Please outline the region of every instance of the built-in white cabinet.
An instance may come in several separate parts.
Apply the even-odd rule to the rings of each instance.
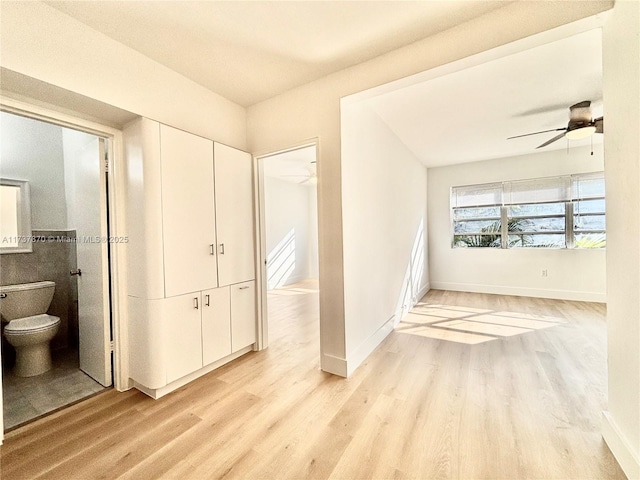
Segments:
[[[255,282],[251,281],[231,286],[230,299],[232,324],[231,337],[232,351],[235,352],[256,342],[255,313]]]
[[[165,299],[166,305],[167,325],[166,350],[167,354],[166,381],[170,383],[195,371],[255,343],[255,314],[254,285],[252,281],[243,284],[207,290]]]
[[[163,249],[165,285],[165,296],[170,297],[208,288],[218,287],[217,263],[215,250],[216,230],[214,204],[214,187],[213,142],[209,140],[160,124]]]
[[[202,345],[202,335],[200,303],[200,291],[196,294],[187,294],[168,298],[163,300],[163,308],[166,321],[164,326],[166,334],[165,338],[166,364],[166,384],[174,381],[197,370],[202,367],[203,350]]]
[[[252,163],[250,154],[216,143],[214,147],[215,157],[215,178],[216,200],[215,206],[217,222],[218,254],[218,274],[220,286],[235,284],[254,279],[255,275],[253,203]]]
[[[213,289],[202,292],[202,346],[203,350],[202,363],[204,367],[227,356],[232,353],[231,327],[231,312],[230,287],[222,287],[224,288]]]
[[[138,388],[155,397],[161,396],[191,379],[248,351],[256,343],[255,238],[252,158],[249,154],[211,140],[142,118],[126,126],[123,133],[127,171],[129,298],[130,377]]]

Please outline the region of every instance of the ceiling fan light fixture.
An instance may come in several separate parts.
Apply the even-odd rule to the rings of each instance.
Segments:
[[[567,139],[574,140],[580,139],[588,137],[592,135],[596,132],[596,126],[592,125],[585,126],[573,129],[567,131],[565,135]]]

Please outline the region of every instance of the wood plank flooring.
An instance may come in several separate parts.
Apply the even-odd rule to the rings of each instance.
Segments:
[[[523,479],[621,479],[625,477],[600,436],[601,413],[606,407],[606,343],[605,306],[599,304],[438,291],[430,291],[416,310],[416,316],[428,310],[451,311],[450,320],[460,320],[460,308],[480,309],[482,315],[533,317],[542,315],[562,321],[548,328],[532,329],[513,336],[490,336],[492,340],[479,343],[449,340],[404,332],[401,324],[348,380],[319,371],[317,294],[313,283],[303,283],[269,295],[271,347],[264,351],[251,353],[157,401],[134,390],[122,394],[112,390],[9,433],[0,449],[2,479],[140,479],[163,478],[190,479],[236,478],[245,479],[405,479]],[[436,325],[428,328],[447,332]]]

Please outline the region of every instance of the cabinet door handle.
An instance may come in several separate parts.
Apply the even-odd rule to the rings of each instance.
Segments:
[[[224,255],[225,254],[224,243],[221,243],[220,246],[220,252],[218,252],[222,255]]]
[[[194,307],[195,309],[199,309],[199,306],[198,297],[194,297]]]
[[[210,306],[210,295],[206,294],[208,295],[205,295],[205,306]]]
[[[213,244],[208,245],[210,246],[210,255],[215,255],[215,245]]]
[[[239,287],[239,291],[240,290],[251,288],[247,285],[245,286],[243,286]]]

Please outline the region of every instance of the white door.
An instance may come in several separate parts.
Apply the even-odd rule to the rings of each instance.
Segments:
[[[213,170],[213,141],[164,125],[160,125],[161,145],[162,210],[165,272],[165,296],[170,297],[218,286],[215,247],[214,189]]]
[[[250,154],[241,151],[215,142],[214,150],[216,201],[216,212],[218,251],[218,266],[219,286],[225,286],[255,279],[254,246],[254,236],[252,159]]]
[[[105,147],[104,140],[86,133],[65,129],[63,138],[65,153],[65,175],[69,225],[76,230],[77,267],[81,274],[77,276],[78,294],[79,353],[80,369],[104,386],[112,385],[111,361],[108,271],[107,214],[107,200],[105,171],[104,167]]]

